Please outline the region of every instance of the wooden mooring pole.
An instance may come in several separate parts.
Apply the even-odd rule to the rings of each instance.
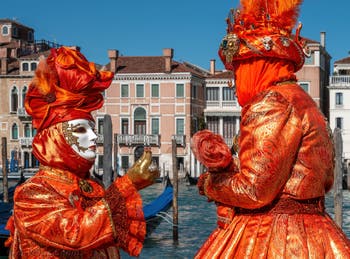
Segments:
[[[115,133],[114,136],[113,148],[114,152],[114,175],[112,180],[114,180],[119,174],[120,173],[119,170],[121,166],[121,161],[118,161],[118,134]]]
[[[2,137],[2,165],[3,183],[3,202],[7,203],[9,202],[8,189],[8,181],[7,174],[8,176],[7,158],[7,141],[6,137]]]
[[[103,147],[103,183],[105,188],[109,187],[113,181],[112,159],[112,144],[113,146],[112,139],[112,127],[111,116],[107,114],[104,116],[103,129],[103,142],[104,140]]]
[[[177,153],[176,150],[177,146],[176,143],[176,139],[172,139],[172,150],[173,178],[173,186],[174,190],[173,195],[173,240],[176,241],[178,240],[178,178],[177,161],[176,157]]]
[[[343,190],[342,181],[343,170],[342,165],[342,138],[341,131],[339,128],[335,128],[334,131],[333,136],[335,148],[335,166],[334,179],[335,177],[334,185],[333,190],[334,188],[334,207],[335,221],[337,225],[341,228],[342,228],[342,207],[343,199],[342,188]]]

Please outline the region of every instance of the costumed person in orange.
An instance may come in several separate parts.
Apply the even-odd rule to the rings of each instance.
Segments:
[[[304,64],[303,44],[299,35],[300,26],[293,37],[292,33],[302,0],[241,0],[240,9],[231,12],[228,22],[227,34],[220,45],[219,54],[226,68],[233,71],[238,101],[242,107],[240,129],[238,157],[232,158],[230,151],[221,137],[207,130],[195,134],[192,141],[192,149],[197,159],[207,167],[209,172],[202,175],[199,180],[200,193],[217,203],[218,225],[196,254],[195,258],[346,258],[350,258],[350,241],[326,212],[324,207],[325,195],[331,188],[333,183],[334,155],[331,133],[324,117],[308,94],[298,85],[295,74]]]
[[[38,131],[33,140],[33,152],[40,163],[39,171],[31,178],[17,188],[14,197],[14,212],[7,225],[11,235],[6,244],[10,247],[10,258],[119,258],[119,247],[133,256],[138,256],[141,251],[146,231],[141,198],[138,190],[152,184],[159,175],[158,169],[150,168],[151,160],[151,153],[149,149],[129,170],[125,176],[118,178],[106,189],[90,177],[89,169],[94,165],[97,135],[94,132],[94,119],[90,113],[103,105],[102,91],[109,87],[113,78],[113,72],[97,70],[94,63],[88,62],[79,50],[67,47],[62,47],[57,49],[52,49],[47,59],[41,60],[25,100],[25,108],[32,117],[33,125]]]

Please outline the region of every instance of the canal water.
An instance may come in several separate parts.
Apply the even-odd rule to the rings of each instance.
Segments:
[[[173,241],[173,229],[171,224],[163,220],[150,236],[146,238],[143,249],[139,258],[161,258],[178,259],[193,258],[196,252],[207,238],[216,226],[216,208],[214,204],[207,202],[206,198],[198,194],[198,190],[196,186],[187,186],[182,183],[179,185],[178,208],[178,241]],[[343,194],[343,230],[350,238],[350,191],[344,189]],[[157,184],[140,191],[145,203],[150,201],[162,192],[163,188],[163,184]],[[326,202],[327,212],[334,218],[333,199],[332,193],[329,193],[326,198]],[[134,258],[127,255],[122,251],[122,258]],[[172,217],[172,208],[167,212]]]

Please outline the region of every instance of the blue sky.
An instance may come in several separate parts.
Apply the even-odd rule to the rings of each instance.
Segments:
[[[217,55],[217,50],[226,28],[225,19],[230,8],[237,7],[239,0],[179,0],[175,1],[163,0],[109,0],[89,1],[75,0],[45,1],[41,0],[31,1],[19,0],[15,1],[3,1],[0,10],[0,18],[9,18],[35,29],[35,40],[44,39],[67,45],[75,45],[79,46],[88,59],[97,63],[104,64],[109,62],[107,54],[107,49],[117,49],[123,56],[157,56],[162,55],[162,48],[174,48],[174,59],[178,61],[186,61],[208,69],[210,59],[216,59],[218,69],[223,67]],[[350,8],[350,1],[346,0],[331,1],[319,0],[305,0],[301,8],[300,20],[303,24],[301,35],[320,42],[320,31],[326,31],[326,47],[332,58],[332,62],[348,56],[350,37],[347,20]]]

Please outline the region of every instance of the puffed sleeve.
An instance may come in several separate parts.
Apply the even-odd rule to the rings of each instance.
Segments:
[[[232,206],[253,209],[261,207],[270,203],[282,189],[288,179],[291,172],[292,166],[296,158],[297,149],[300,143],[302,135],[301,122],[297,117],[293,115],[294,110],[290,103],[279,93],[272,91],[259,96],[253,103],[246,106],[242,112],[242,118],[241,125],[239,159],[240,168],[234,173],[211,173],[206,186],[205,194],[211,199]]]
[[[122,248],[124,251],[133,256],[138,256],[142,249],[144,240],[146,233],[146,224],[144,218],[142,202],[141,196],[126,174],[125,176],[116,179],[106,192],[106,200],[108,204],[115,232],[115,241],[118,247]]]

